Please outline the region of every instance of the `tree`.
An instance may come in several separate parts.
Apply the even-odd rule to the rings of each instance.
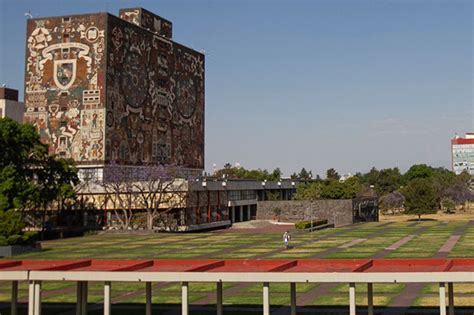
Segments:
[[[8,118],[0,119],[0,164],[0,211],[17,210],[43,210],[42,230],[44,230],[44,223],[45,211],[53,207],[54,203],[58,204],[59,200],[74,197],[73,187],[78,181],[77,172],[71,160],[66,160],[48,155],[48,146],[41,143],[38,134],[33,126],[19,123]]]
[[[299,173],[297,174],[292,175],[292,179],[294,179],[302,181],[310,181],[313,177],[312,171],[309,171],[309,172],[303,167]]]
[[[324,185],[321,191],[321,199],[352,199],[358,196],[359,192],[360,192],[362,187],[357,177],[351,177],[343,182],[335,181],[330,181],[328,184]]]
[[[293,198],[295,200],[316,200],[321,198],[321,191],[322,193],[323,184],[319,182],[310,182],[312,183],[305,184],[301,184],[297,185],[296,189],[296,193]]]
[[[338,181],[340,179],[340,175],[338,173],[334,168],[331,168],[326,171],[326,179],[329,181]]]
[[[382,208],[385,210],[392,210],[392,212],[394,212],[403,208],[405,202],[405,198],[403,194],[399,191],[394,191],[382,197]]]
[[[455,208],[456,204],[455,203],[451,198],[446,197],[442,199],[441,204],[443,208],[444,208],[447,213],[452,213]]]
[[[224,168],[216,171],[215,174],[216,177],[219,177],[231,179],[249,179],[262,181],[266,180],[273,181],[278,181],[281,177],[282,174],[280,168],[274,169],[271,173],[265,169],[248,170],[242,167],[232,167],[228,162],[224,167]]]
[[[376,190],[379,195],[382,195],[396,191],[400,186],[402,177],[399,169],[397,167],[393,168],[389,168],[380,170],[379,175],[374,185]]]
[[[421,219],[421,215],[425,214],[429,214],[436,213],[438,206],[437,197],[435,189],[432,183],[429,179],[425,178],[415,178],[409,182],[407,186],[402,190],[402,192],[406,200],[405,203],[405,213],[418,215],[419,220]]]
[[[434,172],[433,168],[425,164],[417,164],[419,165],[414,165],[410,167],[410,168],[403,176],[403,183],[406,185],[412,180],[420,178],[425,178],[423,179],[429,178],[433,176]]]
[[[175,230],[178,226],[170,217],[170,213],[173,209],[180,208],[184,208],[188,195],[187,181],[182,178],[178,178],[181,172],[177,168],[158,166],[149,166],[141,171],[138,180],[134,185],[139,194],[138,203],[139,207],[145,209],[147,213],[147,229],[152,230],[156,223],[166,230]]]
[[[106,202],[106,207],[110,209],[110,205],[119,223],[120,229],[126,230],[131,228],[131,222],[134,215],[134,211],[137,206],[139,196],[139,192],[136,190],[134,185],[135,173],[131,167],[124,166],[112,163],[108,167],[108,176],[99,183],[103,188],[107,195],[108,199]]]

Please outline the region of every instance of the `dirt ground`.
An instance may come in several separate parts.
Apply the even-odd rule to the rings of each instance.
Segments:
[[[454,213],[446,213],[440,210],[437,214],[422,215],[420,220],[428,220],[447,221],[470,220],[474,220],[474,208],[472,207],[463,211],[458,210]],[[410,221],[414,221],[418,220],[418,215],[384,215],[380,214],[379,218],[380,222],[397,222]]]

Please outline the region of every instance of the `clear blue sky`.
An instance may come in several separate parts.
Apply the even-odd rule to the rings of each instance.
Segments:
[[[444,1],[374,1],[272,1],[268,0],[230,1],[167,0],[153,1],[42,1],[0,0],[0,83],[23,90],[25,38],[26,23],[24,13],[30,11],[35,17],[107,11],[117,15],[119,8],[141,6],[173,21],[173,40],[206,52],[206,169],[211,170],[214,163],[220,167],[227,162],[238,162],[246,168],[268,168],[281,167],[286,175],[305,167],[320,175],[332,166],[342,173],[369,170],[373,165],[378,168],[398,166],[403,170],[415,163],[426,163],[436,166],[450,167],[450,138],[455,134],[473,131],[473,2],[456,0]]]

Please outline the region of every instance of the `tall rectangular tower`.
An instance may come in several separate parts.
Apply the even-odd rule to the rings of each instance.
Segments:
[[[172,27],[170,22],[142,9],[121,10],[122,19],[106,13],[30,19],[27,24],[26,70],[25,79],[25,121],[33,124],[38,128],[42,141],[50,145],[50,153],[75,160],[79,168],[93,170],[107,178],[108,165],[115,164],[139,168],[160,164],[179,168],[198,175],[204,168],[204,55],[171,40]],[[131,16],[130,12],[138,12],[138,16]]]
[[[467,133],[464,139],[458,136],[457,136],[451,140],[452,166],[453,171],[457,174],[461,174],[463,171],[467,171],[470,175],[474,175],[474,133]]]

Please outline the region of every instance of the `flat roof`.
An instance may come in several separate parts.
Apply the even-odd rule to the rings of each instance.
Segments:
[[[216,272],[252,273],[273,272],[290,273],[294,272],[315,273],[363,273],[386,272],[474,272],[474,259],[464,259],[353,259],[331,260],[319,259],[297,260],[245,260],[241,259],[219,260],[108,260],[89,259],[69,260],[10,260],[0,261],[0,272],[17,271],[36,271],[101,272],[105,271],[116,272],[199,272],[211,273]]]

